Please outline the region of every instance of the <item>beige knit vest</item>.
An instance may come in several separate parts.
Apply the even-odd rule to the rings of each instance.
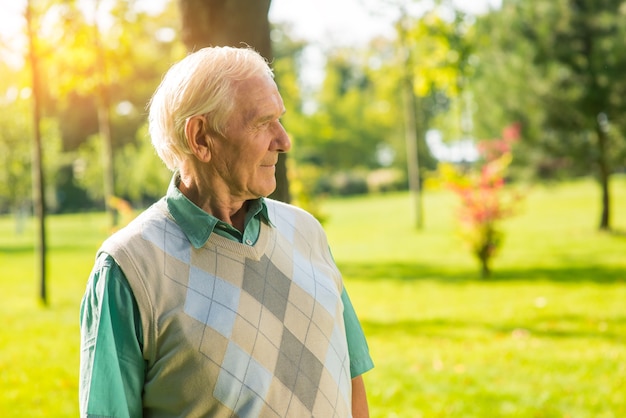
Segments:
[[[159,201],[129,225],[106,241],[101,250],[111,255],[121,267],[127,278],[139,306],[144,334],[144,356],[148,364],[143,395],[144,415],[158,417],[351,417],[351,384],[348,353],[341,300],[342,280],[328,249],[326,237],[319,223],[309,214],[292,206],[266,199],[271,226],[262,223],[259,239],[252,247],[212,234],[203,248],[194,248],[168,212],[165,200]]]

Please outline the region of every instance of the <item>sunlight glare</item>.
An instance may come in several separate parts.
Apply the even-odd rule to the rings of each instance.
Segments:
[[[0,59],[13,68],[20,68],[23,64],[23,55],[22,51],[26,48],[27,43],[23,30],[25,26],[24,12],[26,3],[25,0],[16,0],[9,2],[4,2],[0,8]]]

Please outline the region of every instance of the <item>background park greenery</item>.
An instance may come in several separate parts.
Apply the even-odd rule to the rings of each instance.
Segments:
[[[623,233],[600,233],[586,213],[597,208],[597,190],[592,181],[586,180],[533,189],[519,215],[507,224],[507,242],[495,264],[494,275],[488,280],[481,279],[470,255],[462,247],[462,241],[455,234],[455,196],[446,191],[427,192],[424,203],[430,214],[421,233],[406,227],[412,201],[406,192],[329,200],[321,208],[327,215],[326,227],[334,254],[344,274],[346,283],[367,335],[377,367],[366,375],[372,417],[570,417],[574,418],[623,417],[626,413],[626,321],[626,286],[626,238]],[[95,252],[101,240],[108,235],[107,220],[103,213],[55,215],[50,219],[50,303],[46,309],[37,304],[33,262],[32,222],[27,222],[23,233],[15,233],[13,219],[0,216],[0,258],[2,303],[0,307],[0,409],[6,417],[76,417],[79,340],[78,307]],[[619,177],[614,183],[615,192],[626,189],[626,177]],[[626,193],[621,192],[615,205],[626,206]],[[625,232],[626,219],[621,218],[615,227]]]
[[[323,220],[371,345],[377,368],[366,376],[373,417],[492,417],[617,417],[626,415],[625,281],[626,181],[626,80],[622,75],[626,64],[626,6],[619,0],[504,0],[501,7],[480,16],[468,16],[446,2],[388,1],[384,3],[398,15],[392,37],[377,37],[361,47],[324,46],[324,77],[320,85],[312,85],[303,77],[307,42],[297,38],[288,23],[272,22],[272,65],[288,111],[283,121],[295,144],[287,162],[292,201],[309,209]],[[113,5],[104,24],[96,25],[79,1],[32,1],[40,81],[41,128],[48,223],[49,305],[37,303],[31,187],[32,79],[25,44],[0,37],[0,298],[0,412],[14,416],[73,416],[77,415],[78,306],[97,246],[111,231],[110,219],[103,215],[106,143],[98,115],[104,109],[109,116],[113,163],[113,193],[139,210],[163,194],[170,175],[153,153],[147,133],[145,105],[169,65],[186,54],[179,5],[202,2],[169,1],[163,10],[147,13],[130,0],[92,3]],[[416,158],[421,186],[435,185],[440,162],[468,170],[478,163],[471,152],[458,159],[459,146],[501,137],[504,127],[519,124],[521,139],[514,144],[507,184],[527,192],[514,217],[503,222],[505,240],[488,280],[481,279],[474,260],[457,234],[456,197],[444,189],[421,188],[423,226],[415,229],[415,191],[406,166]]]
[[[324,78],[318,86],[305,79],[303,55],[309,46],[286,23],[272,22],[272,63],[288,112],[282,121],[293,139],[289,173],[296,202],[301,192],[343,194],[406,188],[416,176],[407,177],[407,161],[417,160],[422,179],[442,160],[471,161],[473,155],[458,155],[459,143],[498,138],[505,127],[519,122],[522,140],[516,145],[510,180],[557,180],[581,176],[594,176],[601,191],[598,213],[588,213],[604,229],[611,229],[610,176],[625,169],[626,87],[622,69],[626,67],[626,51],[622,44],[626,29],[625,9],[620,0],[584,1],[509,0],[483,16],[468,16],[445,1],[432,2],[389,0],[388,6],[397,16],[393,35],[375,37],[368,44],[358,46],[324,45]],[[92,10],[77,1],[42,0],[31,4],[38,72],[45,187],[49,212],[60,212],[104,208],[104,196],[111,178],[111,193],[141,207],[159,197],[170,175],[154,156],[145,127],[147,102],[167,68],[188,51],[180,39],[188,39],[192,21],[183,26],[180,10],[199,9],[195,14],[220,12],[200,2],[166,0],[164,10],[149,13],[135,6],[135,0],[94,2],[106,19],[93,21]],[[0,212],[15,212],[30,207],[30,168],[33,88],[24,40],[2,39],[0,69]],[[426,138],[441,138],[438,147]],[[110,141],[112,160],[105,158]],[[411,6],[419,6],[420,13],[410,13]],[[228,0],[243,6],[247,0]],[[109,164],[113,175],[103,175]],[[106,125],[99,116],[108,115]],[[416,132],[411,142],[407,133]]]

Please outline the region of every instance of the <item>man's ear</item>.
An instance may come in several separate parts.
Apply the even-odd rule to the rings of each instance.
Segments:
[[[194,116],[187,119],[185,125],[185,135],[188,146],[194,155],[202,162],[208,162],[211,158],[211,150],[210,143],[211,139],[208,133],[206,118],[200,115]]]

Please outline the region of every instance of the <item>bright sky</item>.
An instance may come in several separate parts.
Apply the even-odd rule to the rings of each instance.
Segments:
[[[379,34],[391,34],[393,30],[392,26],[398,15],[396,4],[402,1],[407,5],[412,4],[409,8],[411,13],[418,13],[431,5],[433,0],[412,1],[408,0],[272,0],[269,15],[272,22],[293,22],[295,34],[307,40],[325,45],[362,43]],[[13,42],[25,23],[22,15],[25,5],[25,0],[3,0],[0,6],[0,37],[7,43]],[[468,12],[477,14],[486,12],[489,7],[499,7],[501,0],[453,0],[457,6]],[[163,0],[138,0],[142,8],[161,7]],[[91,0],[83,0],[85,4]]]
[[[397,20],[399,14],[397,4],[406,4],[410,14],[418,15],[432,6],[432,0],[411,1],[406,0],[272,0],[269,16],[272,22],[293,22],[295,35],[299,36],[312,42],[319,42],[322,46],[331,45],[340,45],[364,43],[376,35],[393,35],[393,22]],[[476,14],[486,13],[490,8],[495,8],[501,6],[501,0],[453,0],[456,6],[469,13]]]
[[[21,45],[22,42],[20,34],[25,23],[23,16],[25,2],[22,0],[15,0],[13,1],[4,1],[0,7],[0,48],[1,46],[3,51],[5,45],[13,46],[16,44]],[[0,56],[0,59],[5,59],[5,56]]]

